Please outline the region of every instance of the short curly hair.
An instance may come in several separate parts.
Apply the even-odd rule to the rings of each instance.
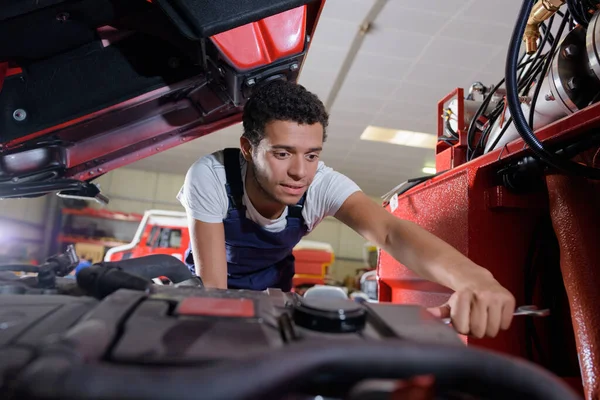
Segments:
[[[243,135],[253,146],[257,146],[264,137],[264,130],[267,123],[274,121],[291,121],[301,124],[312,125],[319,122],[323,128],[323,141],[326,141],[326,132],[329,116],[324,105],[320,99],[301,85],[283,80],[274,80],[257,89],[251,96],[244,108],[243,117]]]

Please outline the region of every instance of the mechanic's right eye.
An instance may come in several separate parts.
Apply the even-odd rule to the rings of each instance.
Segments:
[[[276,158],[281,159],[285,159],[289,157],[290,155],[290,153],[286,152],[275,152],[274,154]]]

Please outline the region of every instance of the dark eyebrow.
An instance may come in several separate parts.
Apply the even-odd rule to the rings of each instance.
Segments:
[[[281,149],[286,150],[291,152],[296,151],[296,148],[292,146],[280,145],[274,145],[273,144],[272,149]],[[311,152],[322,151],[322,147],[316,147],[308,150],[309,154]]]

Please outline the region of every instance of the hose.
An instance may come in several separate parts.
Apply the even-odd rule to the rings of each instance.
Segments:
[[[290,345],[264,354],[220,362],[210,367],[170,368],[134,366],[130,367],[75,363],[52,355],[38,359],[25,368],[16,381],[17,398],[44,399],[69,398],[102,400],[107,399],[141,399],[152,400],[174,398],[181,400],[204,398],[229,400],[263,398],[279,398],[288,393],[301,393],[314,389],[315,383],[347,389],[362,379],[403,379],[418,375],[433,374],[435,378],[435,389],[439,394],[450,391],[481,396],[487,399],[580,400],[579,396],[562,381],[537,365],[514,358],[473,348],[398,340],[352,342],[322,340]]]
[[[98,265],[117,267],[128,273],[133,274],[148,279],[153,279],[161,276],[165,276],[172,282],[176,284],[192,278],[193,276],[187,266],[173,256],[164,254],[157,254],[113,262],[105,262]]]
[[[78,286],[82,289],[89,295],[98,299],[102,299],[121,289],[135,290],[148,293],[153,285],[151,280],[142,277],[136,274],[126,272],[120,268],[100,264],[96,264],[90,267],[82,269],[76,276]]]
[[[549,52],[550,56],[546,59],[542,70],[539,76],[533,96],[531,102],[529,117],[529,126],[534,126],[534,118],[535,108],[540,91],[542,86],[542,82],[545,78],[548,70],[552,62],[552,56],[555,52],[558,46],[559,42],[558,40],[553,43]],[[558,31],[556,37],[560,39],[567,24],[568,20],[568,11],[567,14],[567,18],[563,18]],[[545,40],[547,37],[546,35],[541,45],[540,50],[545,44]],[[551,26],[552,22],[548,25]]]
[[[508,105],[517,131],[524,141],[530,148],[534,155],[550,166],[564,173],[574,175],[578,175],[593,179],[600,179],[600,169],[592,168],[571,161],[557,156],[549,152],[537,138],[528,123],[520,106],[520,102],[517,87],[517,63],[519,55],[520,45],[531,10],[535,1],[533,0],[524,0],[510,41],[505,71],[507,93],[506,94]]]
[[[575,22],[585,28],[587,28],[588,24],[588,20],[587,20],[585,15],[585,11],[581,2],[576,3],[574,0],[566,0],[567,8]]]
[[[471,160],[475,157],[475,153],[478,149],[479,145],[474,148],[471,147],[472,142],[475,135],[476,125],[477,120],[478,120],[487,108],[494,94],[498,88],[504,84],[505,80],[503,77],[489,92],[471,120],[467,132],[467,160]],[[534,67],[532,63],[535,59],[532,57],[525,61],[524,60],[526,54],[524,54],[519,60],[518,70],[520,70],[518,82],[523,79],[523,86],[524,88],[527,81],[535,71],[537,71],[537,66]],[[525,72],[525,67],[530,64],[532,64],[532,68]],[[489,123],[493,123],[491,119]]]
[[[548,27],[546,32],[538,48],[538,50],[535,54],[533,65],[535,66],[536,63],[542,53],[544,47],[548,41],[550,35],[551,35],[550,31],[554,22],[555,15],[552,15],[548,22]],[[547,65],[548,67],[553,57],[548,57],[542,61],[543,67],[542,71],[540,75],[541,79],[538,79],[538,83],[545,77]],[[554,54],[554,50],[558,43],[558,41],[552,41],[551,45],[551,49],[547,54]],[[521,94],[527,96],[531,87],[529,84],[525,91],[525,92]],[[563,18],[562,26],[564,26],[568,20],[568,18]],[[562,30],[556,35],[559,40],[562,35]],[[538,89],[541,85],[538,84]],[[532,122],[530,125],[533,126]],[[533,109],[533,102],[532,107]]]

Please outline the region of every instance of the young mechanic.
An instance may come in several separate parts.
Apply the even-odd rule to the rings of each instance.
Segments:
[[[177,198],[186,209],[190,230],[190,247],[186,253],[186,262],[192,271],[201,277],[206,287],[263,290],[270,287],[290,291],[294,271],[293,247],[325,217],[333,216],[381,248],[422,277],[450,288],[455,291],[445,306],[429,310],[436,316],[451,318],[457,332],[478,337],[497,335],[498,331],[509,327],[515,307],[514,296],[496,281],[489,271],[477,265],[442,240],[415,224],[395,217],[365,195],[352,180],[324,165],[319,159],[326,136],[328,115],[322,102],[313,94],[300,85],[278,80],[257,89],[244,108],[243,119],[243,134],[240,140],[240,149],[227,149],[202,157],[191,166]]]

